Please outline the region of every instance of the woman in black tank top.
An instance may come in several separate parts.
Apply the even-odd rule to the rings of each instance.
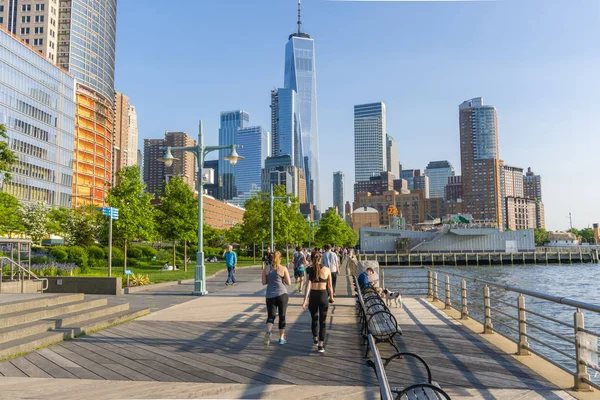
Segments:
[[[324,353],[324,343],[326,331],[326,320],[329,303],[334,303],[333,297],[332,280],[331,273],[327,267],[322,266],[320,253],[313,253],[312,257],[313,265],[306,269],[307,279],[305,293],[305,299],[303,305],[305,311],[307,307],[311,314],[312,323],[311,325],[314,344],[318,346],[318,352]]]

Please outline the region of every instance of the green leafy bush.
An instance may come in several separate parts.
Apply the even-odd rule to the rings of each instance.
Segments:
[[[112,249],[112,258],[113,260],[118,259],[124,259],[124,252],[120,248],[114,247]],[[107,251],[108,253],[108,250]]]
[[[127,249],[127,255],[129,261],[129,258],[136,259],[142,259],[144,256],[143,250],[137,246],[133,246]]]
[[[157,255],[157,252],[153,247],[145,245],[139,245],[141,246],[137,246],[143,253],[144,257],[149,258],[151,258]]]
[[[108,268],[108,261],[105,259],[98,259],[90,258],[88,262],[89,266],[92,268]]]
[[[68,248],[61,246],[57,247],[55,247],[50,250],[50,256],[56,260],[58,262],[66,262],[68,258],[68,254],[67,250]]]
[[[81,273],[86,273],[88,269],[88,255],[84,248],[77,246],[72,246],[67,249],[68,257],[67,261],[77,264]]]
[[[103,259],[107,256],[106,255],[103,249],[98,246],[88,246],[87,251],[89,259],[93,259],[98,260]]]

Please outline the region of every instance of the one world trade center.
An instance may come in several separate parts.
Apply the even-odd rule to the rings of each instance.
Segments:
[[[296,91],[299,99],[299,106],[302,135],[302,143],[304,158],[304,173],[306,180],[307,201],[311,203],[320,210],[319,161],[318,130],[315,55],[314,40],[306,33],[302,32],[300,0],[298,0],[298,31],[289,36],[289,40],[286,46],[285,57],[285,65],[284,88]]]

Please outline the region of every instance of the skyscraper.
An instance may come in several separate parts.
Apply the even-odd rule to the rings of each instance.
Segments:
[[[252,186],[261,186],[261,172],[264,167],[265,160],[269,155],[269,139],[268,132],[261,126],[257,126],[240,129],[237,133],[237,144],[244,146],[238,150],[239,155],[245,157],[242,164],[234,166],[235,174],[235,184],[237,191],[237,196],[241,194],[249,192]]]
[[[415,189],[414,182],[415,178],[421,176],[421,170],[419,169],[402,169],[400,172],[400,179],[404,179],[408,182],[407,183],[408,190],[413,190]]]
[[[544,207],[542,197],[542,183],[541,176],[534,173],[531,169],[531,167],[529,167],[526,174],[523,179],[524,179],[524,197],[536,201],[536,206],[537,228],[545,228],[545,218]]]
[[[12,180],[5,181],[3,173],[0,179],[0,190],[15,196],[20,202],[43,203],[48,206],[57,206],[70,207],[72,200],[73,167],[74,155],[75,82],[73,77],[46,59],[38,52],[30,48],[4,30],[0,29],[0,123],[6,126],[8,138],[8,147],[17,155],[17,162],[11,169]],[[90,204],[89,196],[86,204]]]
[[[114,119],[113,115],[114,101],[114,78],[116,27],[116,0],[93,1],[87,0],[39,0],[34,3],[12,0],[7,3],[6,18],[2,17],[0,23],[53,62],[70,72],[76,78],[76,105],[75,138],[73,172],[73,205],[90,204],[102,205],[111,182],[112,176]]]
[[[115,91],[114,135],[113,144],[113,184],[116,183],[116,176],[120,170],[128,166],[127,166],[129,147],[129,107],[130,109],[129,99],[126,95]]]
[[[433,161],[428,164],[424,172],[424,173],[429,179],[429,196],[432,198],[444,198],[446,185],[448,184],[448,178],[455,175],[454,167],[446,160],[441,161]]]
[[[463,197],[463,211],[472,215],[475,220],[494,222],[502,226],[502,206],[500,176],[501,161],[499,157],[498,138],[498,124],[496,110],[494,106],[483,105],[482,98],[478,97],[466,101],[459,105],[459,119]]]
[[[139,143],[138,142],[138,128],[137,115],[136,108],[130,104],[128,115],[128,133],[129,137],[128,144],[128,149],[127,166],[132,166],[137,164],[137,155]]]
[[[143,180],[146,186],[146,192],[156,194],[162,193],[164,186],[165,168],[165,164],[157,160],[161,157],[163,157],[164,151],[163,149],[166,145],[164,139],[145,139],[144,143],[143,166],[142,170],[143,176]]]
[[[246,111],[237,110],[235,111],[222,112],[220,116],[219,145],[224,146],[228,146],[233,144],[237,144],[237,133],[239,129],[247,128],[249,121],[249,115]],[[219,180],[221,187],[219,191],[222,199],[225,200],[231,199],[237,195],[237,191],[235,187],[235,168],[227,161],[222,158],[229,154],[229,150],[219,150]]]
[[[379,176],[383,171],[387,171],[386,130],[386,108],[384,102],[380,102],[354,106],[354,139],[355,161],[355,182],[367,181],[373,176]]]
[[[386,170],[394,175],[395,179],[400,179],[400,168],[398,147],[396,142],[390,135],[386,135],[386,160],[387,166]]]
[[[317,108],[316,75],[315,50],[314,41],[307,33],[302,32],[302,26],[299,0],[298,5],[298,30],[289,36],[285,52],[285,63],[284,88],[293,90],[298,94],[300,114],[303,152],[308,161],[304,169],[308,175],[309,171],[312,182],[307,193],[308,201],[313,203],[320,210],[319,151],[318,142],[319,138],[318,131]]]
[[[272,156],[288,155],[292,156],[293,165],[304,169],[304,154],[302,146],[302,127],[300,113],[300,98],[294,90],[281,88],[272,90],[271,94],[272,98],[271,102],[272,112]]]
[[[333,173],[333,206],[337,208],[339,215],[344,219],[344,174],[341,170]]]
[[[414,176],[413,186],[413,190],[417,190],[422,191],[423,195],[422,198],[427,199],[431,197],[430,194],[430,185],[428,176],[424,175]]]

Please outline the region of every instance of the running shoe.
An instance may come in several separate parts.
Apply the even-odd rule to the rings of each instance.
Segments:
[[[282,345],[287,343],[286,339],[282,338],[279,339],[279,344]]]
[[[229,283],[227,282],[224,284],[227,286],[229,286]]]
[[[318,346],[318,352],[320,353],[324,353],[325,351],[324,347],[322,346]]]
[[[269,346],[270,345],[270,341],[272,333],[270,332],[266,332],[264,336],[263,343],[265,346]]]
[[[313,339],[313,341],[314,345],[318,345],[318,339]]]

